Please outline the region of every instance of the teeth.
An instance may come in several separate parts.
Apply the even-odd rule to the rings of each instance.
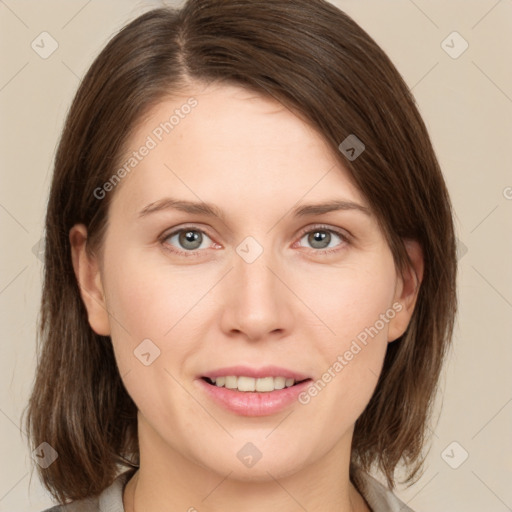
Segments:
[[[279,377],[273,377],[253,378],[245,376],[225,376],[209,379],[218,387],[225,387],[229,389],[234,389],[245,392],[269,392],[282,389],[286,387],[290,387],[295,384],[295,380],[291,378]]]
[[[276,389],[284,389],[285,380],[283,377],[279,377],[275,378],[271,377],[262,378],[256,379],[256,391],[265,392],[272,391]]]
[[[237,383],[237,387],[239,391],[243,391],[254,392],[256,389],[256,379],[242,376],[238,378]]]
[[[285,377],[277,377],[273,379],[274,383],[274,389],[283,389],[286,385],[287,379],[283,378]],[[287,380],[292,381],[292,384],[293,386],[293,379],[289,379]]]
[[[225,387],[231,389],[236,389],[237,387],[237,377],[235,376],[226,376],[225,379]]]

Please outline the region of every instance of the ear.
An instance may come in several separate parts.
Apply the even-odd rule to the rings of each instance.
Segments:
[[[389,321],[388,328],[388,341],[391,342],[403,335],[408,326],[414,310],[420,287],[423,278],[424,266],[424,261],[423,252],[420,244],[414,240],[405,240],[404,244],[409,257],[410,263],[401,276],[399,276],[395,290],[394,307],[396,314],[394,318]]]
[[[88,254],[87,247],[87,228],[82,224],[76,224],[71,229],[69,233],[69,238],[71,246],[72,260],[74,271],[79,285],[81,296],[88,313],[88,320],[91,327],[98,335],[106,336],[110,335],[110,327],[109,318],[100,272],[99,264],[96,257]]]

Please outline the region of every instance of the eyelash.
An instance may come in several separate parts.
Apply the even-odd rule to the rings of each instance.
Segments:
[[[342,243],[335,248],[317,249],[319,250],[311,249],[314,253],[321,255],[327,255],[342,250],[344,244],[349,243],[349,237],[346,233],[325,225],[314,225],[316,226],[306,228],[300,232],[299,241],[306,235],[316,231],[323,231],[336,234],[341,239]],[[175,235],[188,230],[201,233],[209,238],[212,238],[203,230],[192,225],[182,227],[169,233],[165,233],[160,239],[161,242],[165,249],[171,252],[171,253],[186,257],[193,257],[204,251],[204,249],[199,249],[192,251],[183,251],[175,249],[172,245],[166,243],[166,240]]]

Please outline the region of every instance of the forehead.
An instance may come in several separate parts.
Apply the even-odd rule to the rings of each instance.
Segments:
[[[116,193],[130,204],[139,206],[167,193],[192,200],[200,199],[214,203],[222,199],[244,196],[248,204],[254,199],[271,200],[286,194],[293,203],[307,194],[309,200],[325,199],[327,195],[333,196],[336,190],[346,199],[364,201],[346,168],[321,135],[284,106],[273,99],[238,86],[217,84],[199,88],[194,88],[157,103],[138,125],[128,140],[127,150],[122,157],[120,167],[129,163],[126,175]]]

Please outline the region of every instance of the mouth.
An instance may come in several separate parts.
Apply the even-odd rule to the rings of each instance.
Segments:
[[[268,416],[279,413],[288,408],[299,404],[298,398],[301,393],[310,386],[313,380],[309,375],[284,367],[273,365],[258,367],[243,365],[236,365],[212,370],[197,376],[196,382],[201,393],[215,404],[230,412],[240,416]]]
[[[313,379],[307,378],[298,379],[281,376],[274,377],[270,376],[256,378],[247,376],[243,376],[225,375],[227,376],[208,377],[204,376],[200,378],[212,387],[223,388],[246,393],[268,393],[296,386]]]
[[[226,376],[221,372],[217,372],[213,375],[198,377],[196,382],[201,393],[213,403],[234,414],[247,417],[268,416],[280,413],[290,407],[296,407],[299,403],[298,398],[310,385],[313,379],[293,374],[296,378],[295,380],[288,371],[286,377],[280,372],[273,376],[255,370],[253,373],[260,376],[252,377],[243,374],[234,376],[230,371]]]

